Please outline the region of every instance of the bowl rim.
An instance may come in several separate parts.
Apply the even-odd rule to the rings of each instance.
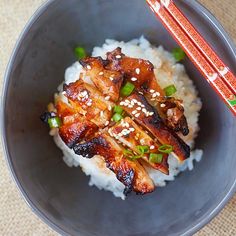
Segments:
[[[6,69],[3,82],[0,113],[0,118],[1,122],[0,126],[2,131],[1,134],[1,138],[3,150],[3,154],[7,163],[8,168],[10,171],[11,177],[14,181],[21,195],[27,204],[36,215],[44,222],[54,230],[59,233],[63,235],[69,235],[69,233],[64,229],[47,216],[43,211],[39,209],[36,205],[30,198],[21,184],[14,169],[14,168],[8,148],[6,131],[5,124],[6,96],[8,89],[12,66],[16,58],[18,52],[23,41],[25,37],[28,33],[32,26],[41,16],[49,6],[56,2],[56,0],[48,0],[40,6],[34,13],[28,21],[19,36],[12,52],[8,63]],[[236,192],[236,177],[232,185],[225,196],[211,209],[202,216],[195,222],[187,228],[185,230],[181,235],[192,235],[210,222],[224,207],[233,196]],[[222,36],[231,52],[236,59],[236,49],[233,41],[223,27],[211,12],[207,9],[197,0],[194,0],[188,3],[203,13],[205,18],[214,26],[216,32]],[[79,235],[81,233],[78,231]]]

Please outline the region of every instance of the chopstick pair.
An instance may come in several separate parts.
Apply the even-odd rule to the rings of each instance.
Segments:
[[[220,96],[236,117],[236,78],[230,70],[222,61],[219,57],[204,39],[197,31],[194,27],[177,7],[172,0],[146,0],[152,10],[160,19],[163,24],[176,40],[184,50],[188,56],[206,79],[209,83]]]

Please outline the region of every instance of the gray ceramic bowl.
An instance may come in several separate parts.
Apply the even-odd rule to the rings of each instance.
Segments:
[[[56,230],[64,235],[99,235],[106,236],[127,235],[131,236],[178,235],[190,235],[211,220],[223,207],[235,191],[236,171],[236,147],[235,142],[236,120],[189,61],[185,62],[188,73],[193,79],[199,91],[203,104],[200,120],[201,131],[197,140],[197,147],[204,149],[203,160],[195,166],[194,171],[181,174],[175,181],[170,183],[164,188],[158,188],[154,193],[144,196],[132,195],[125,201],[113,197],[111,193],[103,191],[88,186],[88,178],[77,168],[68,168],[61,159],[62,154],[54,144],[52,138],[48,136],[48,128],[40,122],[39,117],[47,104],[52,98],[57,86],[63,79],[64,71],[75,59],[73,55],[73,49],[76,44],[85,45],[90,52],[93,46],[102,44],[106,38],[114,38],[120,40],[129,40],[144,34],[153,44],[163,44],[167,49],[171,49],[177,45],[162,26],[155,18],[143,0],[57,0],[46,3],[33,17],[21,36],[11,59],[6,73],[3,97],[3,138],[5,146],[7,160],[14,178],[24,197],[34,212]],[[231,41],[217,21],[201,6],[196,1],[180,0],[177,3],[203,35],[213,46],[235,73],[236,62],[235,49]]]

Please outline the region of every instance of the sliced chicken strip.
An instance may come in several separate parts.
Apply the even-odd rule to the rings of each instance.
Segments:
[[[154,67],[152,63],[146,60],[127,57],[123,54],[121,52],[121,48],[117,48],[117,49],[107,54],[107,59],[109,63],[107,64],[106,68],[123,73],[126,81],[129,81],[133,83],[138,91],[143,92],[148,92],[152,89],[159,93],[159,96],[164,96],[164,92],[163,91],[156,81],[156,79],[154,73]]]
[[[110,96],[112,101],[116,102],[119,98],[120,89],[123,81],[123,74],[117,71],[105,69],[104,66],[106,65],[106,61],[105,61],[100,57],[88,57],[86,58],[80,61],[80,62],[86,72],[86,76],[87,74],[91,79],[95,85],[104,96]]]
[[[151,179],[145,170],[142,166],[138,161],[132,161],[125,158],[123,152],[123,148],[117,144],[115,140],[106,134],[100,134],[95,137],[89,141],[82,144],[78,144],[73,147],[76,154],[81,155],[87,158],[91,158],[95,155],[99,155],[103,157],[106,163],[107,167],[115,173],[118,180],[124,184],[126,188],[125,191],[126,194],[133,190],[137,193],[142,194],[148,193],[154,191],[154,185]]]
[[[157,112],[147,101],[144,96],[139,94],[135,93],[120,102],[120,104],[127,113],[134,118],[137,122],[148,130],[160,143],[165,144],[171,145],[173,148],[173,152],[179,161],[183,161],[190,156],[190,147],[175,133],[166,126],[161,118]],[[136,109],[137,113],[133,114]],[[131,104],[133,106],[128,106]]]
[[[98,128],[98,126],[88,120],[83,116],[78,113],[75,113],[73,109],[68,105],[62,101],[58,101],[56,105],[57,111],[57,116],[61,118],[62,122],[62,124],[59,129],[59,134],[62,139],[68,147],[72,148],[74,144],[82,141],[88,139],[97,132]]]
[[[137,155],[141,153],[138,149],[138,146],[148,146],[149,148],[148,154],[144,154],[142,155],[142,159],[144,160],[155,169],[156,169],[168,175],[169,173],[169,169],[168,171],[169,166],[167,162],[168,158],[168,154],[163,154],[162,162],[160,163],[154,163],[149,160],[149,154],[152,153],[159,153],[158,149],[161,145],[153,140],[150,136],[133,121],[130,117],[126,117],[119,123],[109,129],[109,134],[116,139],[136,153]]]
[[[83,80],[79,80],[75,82],[68,85],[64,85],[64,89],[65,95],[68,99],[70,104],[76,112],[80,113],[80,114],[85,116],[88,120],[96,124],[99,128],[103,128],[107,123],[110,119],[112,114],[112,108],[114,105],[114,103],[110,101],[110,97],[105,97],[93,86],[82,81]]]

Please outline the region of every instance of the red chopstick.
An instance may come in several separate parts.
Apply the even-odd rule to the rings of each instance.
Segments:
[[[210,46],[204,39],[200,34],[177,7],[172,0],[168,1],[164,5],[169,12],[173,17],[179,24],[185,32],[191,39],[205,57],[209,59],[209,61],[212,65],[217,71],[232,90],[236,93],[236,78],[234,75],[229,69],[223,62]]]
[[[195,65],[214,89],[220,96],[227,105],[230,108],[234,115],[236,115],[236,93],[234,89],[235,87],[235,77],[231,71],[224,64],[212,49],[205,41],[194,28],[191,24],[175,5],[169,0],[146,0],[152,9],[160,19],[163,24],[185,51],[186,53]],[[204,53],[198,48],[204,47],[209,52]],[[191,34],[189,34],[188,28],[190,28]],[[195,32],[194,40],[192,38]],[[196,36],[198,34],[200,38]],[[227,80],[227,83],[224,81]],[[186,25],[186,21],[188,22]]]

